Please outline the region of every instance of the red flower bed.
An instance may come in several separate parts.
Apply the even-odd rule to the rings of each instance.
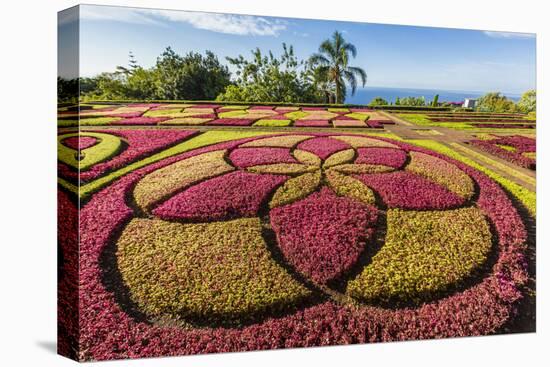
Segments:
[[[132,118],[136,118],[142,116],[145,111],[138,111],[134,112],[130,112],[122,113],[111,114],[107,113],[101,116],[108,117],[118,117],[126,119]],[[88,117],[98,117],[96,116],[85,116]],[[82,118],[83,116],[81,113],[80,117]]]
[[[365,122],[367,123],[369,127],[374,128],[383,128],[383,125],[381,120],[372,120],[370,119]]]
[[[126,118],[119,120],[114,121],[109,124],[111,125],[155,125],[160,122],[164,121],[168,119],[168,117],[134,117],[132,118]]]
[[[255,216],[258,212],[261,205],[269,193],[286,181],[286,177],[277,175],[260,175],[247,172],[237,171],[198,184],[176,195],[155,209],[152,213],[163,219],[172,220],[176,219],[212,221],[217,220],[226,220],[234,218]]]
[[[79,270],[78,255],[79,248],[78,239],[78,211],[76,206],[68,195],[58,189],[58,216],[57,220],[58,228],[58,296],[57,300],[58,304],[58,332],[57,349],[60,354],[72,358],[78,358],[79,313],[78,282],[78,268]]]
[[[499,157],[507,161],[529,169],[536,170],[536,160],[526,156],[522,153],[531,153],[536,151],[536,140],[534,139],[521,136],[508,136],[504,137],[499,137],[489,140],[473,140],[468,142],[484,151]],[[505,149],[501,146],[505,146],[513,148],[513,150]]]
[[[242,148],[233,150],[229,156],[229,158],[235,166],[243,168],[260,165],[275,163],[297,163],[296,159],[290,154],[290,149],[284,148]]]
[[[362,112],[366,113],[370,112],[374,112],[375,110],[367,108],[349,108],[350,112]]]
[[[66,146],[75,150],[81,150],[86,149],[94,145],[98,142],[97,138],[88,136],[74,136],[63,140],[62,144],[66,145]]]
[[[287,259],[300,271],[316,282],[323,284],[330,280],[338,277],[356,263],[365,246],[372,245],[365,243],[374,232],[377,216],[376,209],[346,198],[337,197],[332,191],[325,187],[321,191],[295,203],[276,208],[271,213],[271,223],[276,234],[282,251]]]
[[[460,206],[465,201],[456,194],[449,191],[444,187],[413,174],[405,172],[400,171],[396,172],[381,174],[365,174],[355,176],[361,181],[378,192],[381,196],[385,204],[392,208],[415,209],[419,210],[432,209],[447,209]]]
[[[217,104],[197,104],[195,105],[190,106],[190,108],[194,108],[197,109],[201,108],[210,109],[214,109],[219,108],[224,106]]]
[[[313,139],[309,139],[303,142],[298,145],[298,149],[304,150],[312,153],[324,160],[334,153],[346,149],[350,148],[350,145],[339,140],[334,139],[327,137],[318,137]]]
[[[252,106],[248,109],[251,110],[272,110],[275,108],[272,106]]]
[[[373,147],[371,148],[360,148],[357,150],[358,156],[355,163],[359,164],[363,164],[382,165],[391,167],[398,168],[402,167],[408,157],[405,151],[391,148],[379,148]]]

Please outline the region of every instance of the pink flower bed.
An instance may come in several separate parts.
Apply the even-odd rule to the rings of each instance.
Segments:
[[[75,150],[83,150],[88,148],[98,143],[98,139],[94,137],[88,136],[72,136],[74,137],[70,137],[63,140],[62,143],[63,144],[68,147]]]
[[[372,128],[383,128],[382,122],[379,120],[372,120],[370,119],[366,121],[367,125]]]
[[[290,149],[286,148],[240,148],[234,150],[230,153],[229,158],[236,167],[244,168],[258,165],[262,165],[276,163],[298,163],[294,157],[290,154]]]
[[[366,113],[370,112],[374,112],[375,110],[367,108],[349,108],[350,112],[362,112]]]
[[[167,117],[135,117],[131,118],[126,118],[119,120],[111,122],[110,125],[155,125],[160,122],[164,121],[168,119]]]
[[[309,139],[303,142],[298,145],[298,149],[304,150],[312,153],[324,160],[334,153],[351,147],[348,144],[336,139],[332,139],[328,137],[318,137],[313,139]]]
[[[374,232],[377,216],[377,209],[359,203],[353,200],[336,196],[331,190],[325,187],[319,192],[297,202],[277,208],[271,211],[270,216],[272,226],[277,236],[278,242],[284,255],[299,271],[318,283],[324,284],[332,279],[337,278],[354,265],[366,246],[370,245],[368,241]]]
[[[126,119],[139,117],[142,116],[145,111],[138,111],[134,112],[129,112],[125,113],[111,114],[107,113],[102,116],[106,117],[118,117]],[[96,117],[98,116],[94,116],[92,117]],[[82,119],[82,114],[81,117]],[[91,117],[93,116],[88,116]]]
[[[134,103],[130,105],[133,107],[145,107],[152,108],[161,106],[164,104],[158,103]]]
[[[479,189],[478,205],[493,223],[497,239],[494,263],[488,273],[465,289],[415,307],[393,309],[373,306],[351,307],[329,300],[298,309],[293,313],[264,319],[254,323],[237,327],[196,327],[184,328],[147,322],[142,316],[128,311],[121,300],[103,279],[103,275],[116,269],[116,262],[105,261],[104,254],[112,250],[113,236],[135,215],[125,199],[137,181],[148,173],[182,159],[209,151],[232,148],[254,138],[207,147],[173,157],[132,172],[96,194],[82,208],[80,220],[80,286],[79,294],[81,359],[96,360],[221,352],[229,352],[343,344],[481,335],[496,333],[517,312],[517,302],[521,297],[520,287],[526,282],[525,260],[523,255],[526,232],[522,221],[513,205],[499,185],[480,172],[444,156],[399,142],[381,138],[405,149],[418,151],[438,157],[457,166],[474,179]],[[327,204],[320,212],[331,213],[332,208]],[[303,204],[309,211],[316,206]],[[316,196],[323,197],[321,192]]]
[[[272,120],[288,120],[290,119],[283,114],[285,113],[279,113],[275,115],[271,115],[263,118],[261,119]]]
[[[357,149],[358,155],[355,163],[359,164],[363,164],[382,165],[397,168],[399,168],[403,166],[407,158],[407,155],[405,151],[392,148],[381,148],[374,147],[370,148],[361,148]]]
[[[198,104],[190,106],[190,108],[199,108],[216,109],[224,106],[217,104]]]
[[[395,208],[423,210],[430,209],[448,209],[457,207],[463,204],[464,200],[460,197],[441,186],[416,175],[406,172],[399,171],[383,174],[368,174],[356,175],[355,177],[379,193],[383,201],[388,207]]]
[[[57,349],[60,354],[74,358],[77,358],[79,328],[78,321],[79,310],[78,287],[78,253],[79,249],[78,240],[78,211],[76,205],[67,194],[62,191],[58,190],[57,196],[58,208],[58,216],[57,220],[58,228],[58,251],[60,255],[58,263],[58,293],[57,297],[58,307],[58,332]]]
[[[339,116],[332,121],[358,121],[363,122],[359,120],[358,119],[347,116],[344,114],[340,116]]]
[[[252,106],[248,109],[251,110],[272,110],[275,108],[272,106]]]
[[[234,218],[255,216],[258,212],[261,204],[265,201],[267,195],[280,185],[286,181],[287,177],[278,175],[261,175],[240,171],[236,171],[198,184],[173,197],[155,209],[153,213],[161,218],[169,220],[226,220]]]
[[[536,140],[532,138],[527,137],[518,135],[510,136],[499,137],[493,141],[497,144],[507,145],[516,148],[518,152],[522,153],[527,152],[536,152]]]
[[[489,140],[473,140],[468,142],[484,151],[494,155],[517,165],[534,170],[536,169],[536,160],[523,155],[521,153],[536,152],[536,141],[533,139],[521,136],[507,136]],[[509,146],[515,148],[515,151],[510,151],[503,148],[499,145]]]
[[[227,118],[223,118],[221,119],[217,119],[213,121],[208,122],[207,125],[213,125],[232,126],[248,126],[252,124],[255,120],[251,119],[239,119]]]
[[[199,114],[191,116],[189,116],[189,118],[193,118],[210,119],[216,119],[217,117],[217,115],[212,113],[206,113],[204,114]]]
[[[331,127],[329,120],[296,120],[294,124],[294,126],[299,127]]]

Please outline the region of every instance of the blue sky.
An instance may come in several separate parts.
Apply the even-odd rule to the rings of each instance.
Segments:
[[[306,58],[317,50],[319,44],[336,30],[343,32],[346,39],[357,47],[358,54],[351,64],[364,68],[368,75],[367,86],[474,91],[499,91],[516,94],[536,87],[536,43],[534,34],[389,25],[366,23],[265,17],[97,6],[86,6],[80,8],[81,76],[91,76],[103,71],[113,71],[116,66],[127,64],[128,52],[132,51],[141,65],[147,67],[152,66],[163,49],[170,45],[177,53],[214,51],[225,64],[225,56],[250,55],[251,48],[260,47],[263,51],[272,50],[276,54],[280,54],[282,43],[292,44],[298,57]],[[68,26],[68,22],[59,27]]]

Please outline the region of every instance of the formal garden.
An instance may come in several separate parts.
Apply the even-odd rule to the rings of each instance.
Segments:
[[[177,94],[140,96],[128,91],[110,95],[116,86],[138,90],[132,80],[149,77],[141,67],[127,67],[115,77],[102,76],[79,103],[68,100],[58,106],[58,181],[60,248],[59,266],[60,350],[67,355],[77,352],[80,360],[92,360],[254,350],[484,335],[534,330],[536,171],[535,115],[519,105],[511,106],[499,95],[487,99],[506,105],[489,111],[452,106],[436,100],[422,105],[396,103],[345,104],[340,86],[329,96],[297,90],[310,100],[254,100],[255,87],[244,77],[223,91],[193,99]],[[243,58],[232,62],[250,71]],[[293,62],[292,52],[285,47],[287,62]],[[331,63],[317,55],[320,66]],[[272,67],[276,60],[267,58],[265,62]]]
[[[72,325],[66,314],[66,333],[81,331],[82,359],[99,359],[387,341],[491,334],[515,330],[517,314],[529,297],[529,258],[533,244],[532,224],[535,210],[534,171],[535,140],[530,136],[477,133],[457,148],[442,135],[409,137],[398,129],[416,130],[391,119],[393,113],[366,108],[289,106],[144,103],[85,107],[80,112],[80,130],[69,126],[76,114],[70,108],[59,112],[59,176],[60,230],[67,234],[62,242],[62,289],[71,289],[76,271],[80,280],[80,325]],[[74,246],[80,245],[80,258],[74,258]],[[260,121],[290,122],[281,126]],[[80,227],[80,243],[72,234]]]

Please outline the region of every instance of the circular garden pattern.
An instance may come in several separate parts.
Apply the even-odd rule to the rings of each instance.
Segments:
[[[131,172],[95,194],[81,208],[80,310],[83,359],[101,359],[186,354],[478,335],[495,333],[513,316],[521,285],[527,280],[523,253],[527,234],[517,210],[499,185],[477,170],[437,153],[394,140],[356,135],[305,133],[247,138],[220,143],[173,156]]]

